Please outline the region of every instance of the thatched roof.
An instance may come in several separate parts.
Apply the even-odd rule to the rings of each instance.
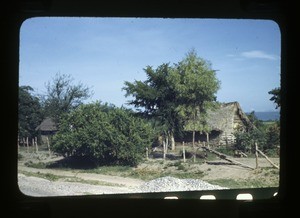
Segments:
[[[45,131],[56,131],[58,130],[56,125],[54,121],[50,118],[49,117],[45,119],[44,119],[41,124],[37,127],[36,126],[36,130]]]
[[[216,108],[207,111],[207,117],[206,121],[208,126],[210,130],[213,130],[223,132],[232,133],[235,129],[240,128],[242,128],[246,130],[253,128],[253,125],[241,108],[238,102],[230,102],[228,103],[222,103]],[[186,128],[187,132],[191,130]]]
[[[215,130],[224,131],[229,129],[232,130],[234,129],[234,125],[237,121],[237,117],[240,122],[241,127],[244,128],[249,129],[253,128],[253,125],[247,116],[243,111],[240,106],[238,102],[232,102],[228,103],[222,103],[218,109],[208,111],[208,117],[207,122],[211,129]]]

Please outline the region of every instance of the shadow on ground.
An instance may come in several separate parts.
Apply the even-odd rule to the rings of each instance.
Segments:
[[[48,163],[46,168],[62,168],[79,169],[92,169],[97,167],[98,166],[95,161],[91,160],[91,158],[83,157],[65,157],[65,158],[55,161],[51,163]]]

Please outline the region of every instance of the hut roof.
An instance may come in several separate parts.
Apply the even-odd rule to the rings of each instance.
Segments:
[[[44,119],[40,125],[36,127],[36,130],[47,131],[56,131],[58,130],[56,124],[53,120],[53,119],[48,117]]]
[[[243,111],[240,106],[238,102],[230,102],[228,103],[221,103],[217,108],[211,109],[207,111],[207,116],[206,120],[208,127],[212,130],[214,130],[224,132],[232,132],[234,128],[235,119],[236,115],[238,116],[241,123],[245,128],[250,129],[254,127],[253,125],[247,116]],[[186,126],[185,130],[190,132],[190,128]]]
[[[223,131],[227,129],[233,129],[234,119],[235,119],[235,115],[238,115],[240,120],[241,120],[243,125],[249,129],[253,128],[253,124],[252,123],[247,116],[243,111],[238,102],[231,102],[227,103],[222,103],[219,108],[212,110],[210,110],[206,113],[208,113],[208,117],[207,122],[211,129],[221,131]]]

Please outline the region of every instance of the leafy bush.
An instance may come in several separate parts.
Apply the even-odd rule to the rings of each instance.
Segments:
[[[258,143],[259,147],[264,147],[264,146],[266,143],[266,136],[265,131],[258,129],[254,129],[248,132],[236,132],[235,134],[236,140],[235,144],[235,148],[244,152],[249,152],[254,151],[255,142],[256,143]]]
[[[278,148],[276,147],[280,145],[280,123],[276,122],[272,124],[262,124],[257,128],[253,129],[248,132],[236,132],[235,134],[236,140],[234,148],[246,152],[254,151],[255,142],[256,143],[258,143],[259,148],[265,151],[271,152],[272,153],[273,152],[269,150],[275,150]]]
[[[264,150],[271,149],[276,149],[278,145],[279,147],[280,145],[280,125],[279,121],[274,123],[270,125],[269,125],[266,131],[266,135],[267,141],[266,145],[264,146]]]
[[[82,105],[74,111],[68,114],[62,119],[59,132],[53,137],[53,150],[65,156],[87,157],[98,163],[109,164],[113,163],[135,165],[142,159],[145,154],[146,147],[150,147],[152,142],[152,128],[146,121],[134,116],[132,112],[123,108],[117,108],[113,106],[103,105],[98,102],[90,104]]]

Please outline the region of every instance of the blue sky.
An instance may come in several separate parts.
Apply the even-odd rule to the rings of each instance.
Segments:
[[[280,29],[275,22],[268,20],[248,20],[236,19],[232,20],[218,19],[181,19],[127,18],[33,18],[25,21],[20,30],[20,52],[19,85],[29,85],[35,89],[36,93],[45,94],[45,83],[52,80],[56,73],[72,75],[75,84],[81,82],[90,87],[94,93],[90,101],[98,100],[114,104],[118,106],[125,105],[129,99],[124,97],[125,93],[122,89],[125,81],[146,80],[143,68],[149,65],[155,67],[163,63],[176,63],[183,59],[191,49],[195,49],[198,55],[211,63],[213,69],[217,71],[217,76],[221,83],[221,88],[217,94],[217,100],[221,102],[238,101],[244,111],[275,111],[275,105],[269,100],[271,96],[267,93],[272,89],[280,86]]]

